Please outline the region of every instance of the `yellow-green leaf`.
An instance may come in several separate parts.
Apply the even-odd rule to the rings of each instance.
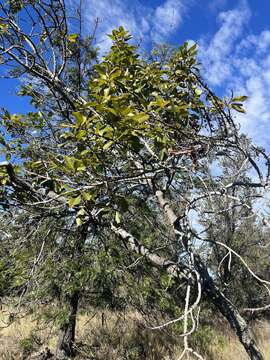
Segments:
[[[115,217],[115,222],[118,224],[122,223],[121,222],[121,214],[117,211],[116,210]]]
[[[112,141],[107,142],[103,147],[103,150],[107,150],[115,143]]]
[[[78,34],[70,34],[67,38],[69,42],[74,43],[76,42],[79,36]]]
[[[236,97],[232,99],[232,102],[242,102],[247,100],[248,98],[248,96],[238,96],[240,97]]]
[[[65,162],[67,166],[70,170],[74,170],[75,167],[74,166],[75,159],[71,157],[66,156],[65,158]]]
[[[82,191],[82,196],[85,201],[91,201],[93,199],[93,195],[91,193],[83,192]]]
[[[237,103],[233,103],[232,105],[231,103],[231,108],[237,111],[237,112],[244,113],[245,113],[245,111],[243,107],[242,108],[242,104]]]
[[[69,201],[69,207],[73,208],[74,207],[80,204],[81,200],[81,196],[80,195],[74,198],[70,198]]]
[[[145,113],[141,112],[143,113],[133,114],[132,114],[128,117],[130,117],[134,120],[140,122],[144,122],[148,120],[149,119],[149,115]]]

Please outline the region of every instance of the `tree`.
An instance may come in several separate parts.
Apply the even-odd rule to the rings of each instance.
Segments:
[[[268,235],[265,226],[268,220],[262,215],[257,216],[255,208],[258,208],[262,193],[256,188],[241,187],[230,188],[222,199],[216,199],[214,203],[206,199],[206,203],[202,210],[201,220],[203,221],[203,225],[207,230],[207,238],[214,240],[208,250],[212,270],[217,278],[220,278],[220,286],[223,290],[241,309],[246,308],[247,312],[249,307],[251,316],[261,315],[256,312],[253,314],[252,309],[262,307],[267,301],[267,295],[262,287],[256,285],[251,277],[247,268],[241,266],[241,261],[232,255],[231,249],[237,252],[249,265],[253,269],[254,273],[268,280],[269,278],[267,274],[268,255],[265,251]],[[230,158],[228,153],[228,159],[221,158],[218,174],[214,175],[209,169],[208,180],[208,185],[210,189],[217,180],[221,182],[226,186],[232,183],[239,182],[246,183],[251,181],[250,165],[245,161],[245,157],[240,153],[238,157]],[[227,247],[222,247],[216,246],[215,242],[222,240]],[[242,140],[243,146],[247,145],[248,140],[242,136]],[[242,169],[241,174],[237,169]],[[219,224],[218,228],[215,224]]]
[[[27,1],[15,2],[11,1],[0,5],[1,13],[1,49],[4,55],[2,59],[9,76],[21,78],[24,82],[18,95],[31,97],[31,103],[37,110],[26,115],[12,116],[7,111],[3,112],[2,120],[7,125],[8,141],[4,130],[2,141],[7,150],[6,159],[16,155],[15,148],[22,149],[24,145],[31,142],[32,146],[27,148],[20,158],[31,158],[41,159],[60,144],[61,128],[59,124],[65,120],[70,121],[71,107],[76,108],[72,93],[87,94],[87,84],[91,75],[92,66],[96,53],[92,45],[92,37],[83,38],[82,19],[82,4],[70,20],[66,10],[65,3],[61,1],[53,1],[49,3],[42,1]],[[70,278],[75,269],[75,258],[85,254],[78,254],[82,249],[82,244],[85,239],[74,244],[73,220],[68,218],[65,222],[62,215],[57,216],[44,212],[39,205],[36,213],[29,212],[26,206],[16,206],[12,200],[4,207],[12,209],[10,213],[15,217],[10,222],[16,223],[17,229],[9,234],[13,241],[13,249],[14,261],[23,264],[18,272],[18,277],[14,278],[15,288],[15,293],[36,301],[50,301],[51,297],[61,303],[65,297],[72,303],[73,313],[78,308],[78,286],[82,287],[81,280]],[[75,325],[74,316],[65,315],[64,311],[58,315],[61,331],[58,343],[59,352],[62,347],[68,355],[72,350],[72,345],[74,338]],[[55,189],[53,182],[48,178],[42,178],[42,186],[46,191]],[[42,284],[43,286],[33,293],[33,285],[41,283],[47,273],[47,279]],[[74,294],[65,295],[72,282],[73,280]],[[71,274],[65,274],[62,266],[70,266]],[[74,34],[69,32],[69,27],[78,29],[78,33]],[[54,261],[58,261],[59,268],[55,272]],[[20,238],[15,242],[17,237],[18,226],[20,230]],[[69,317],[71,325],[65,324]],[[62,92],[64,82],[67,88]],[[37,226],[38,231],[30,231]],[[23,116],[27,123],[21,122]],[[19,240],[26,234],[24,241]],[[25,126],[30,121],[31,127]],[[70,251],[63,251],[63,246]],[[59,83],[56,87],[49,85]],[[62,227],[60,232],[59,226],[61,222]],[[26,252],[27,257],[21,256]],[[65,242],[61,241],[65,235]],[[79,273],[79,263],[77,269]],[[23,201],[22,197],[19,202]]]
[[[1,179],[3,196],[10,206],[18,207],[33,214],[44,221],[61,218],[71,227],[76,240],[68,256],[78,258],[82,270],[85,266],[82,249],[87,243],[87,237],[97,231],[99,237],[105,231],[107,238],[121,239],[115,259],[119,258],[119,251],[124,258],[127,251],[134,255],[137,264],[154,266],[161,273],[167,273],[178,284],[185,286],[185,293],[178,296],[185,299],[183,313],[180,317],[161,325],[152,324],[153,330],[184,320],[184,355],[189,352],[200,357],[188,344],[188,337],[195,329],[194,314],[203,296],[227,319],[251,359],[263,359],[250,330],[237,308],[221,290],[219,281],[212,274],[212,264],[206,256],[208,244],[228,248],[232,255],[241,260],[241,255],[231,250],[226,240],[200,237],[196,228],[190,226],[192,212],[196,211],[200,219],[204,210],[203,200],[208,199],[210,205],[217,201],[223,201],[232,189],[251,188],[265,189],[268,184],[269,161],[263,150],[243,142],[233,119],[232,111],[244,111],[242,104],[246,97],[219,99],[203,82],[196,60],[196,46],[189,47],[186,42],[166,60],[147,62],[140,58],[135,47],[130,44],[131,36],[121,27],[110,35],[113,43],[110,51],[94,68],[94,76],[90,80],[88,94],[79,94],[71,91],[63,76],[63,65],[54,65],[54,72],[49,71],[42,54],[22,31],[14,25],[13,8],[7,10],[2,6],[4,16],[0,18],[4,26],[1,31],[2,43],[0,47],[5,65],[10,60],[18,62],[29,74],[42,82],[61,105],[63,120],[60,130],[47,126],[46,114],[33,114],[27,116],[4,114],[3,123],[6,132],[15,138],[11,148],[3,134],[3,148],[12,158],[1,164]],[[256,171],[257,180],[243,179],[226,184],[209,178],[208,167],[215,166],[217,158],[229,159],[239,156]],[[75,320],[79,297],[78,290],[73,288],[66,296],[66,302],[70,310],[68,320],[62,330],[58,350],[64,349],[70,355],[74,336]],[[66,19],[63,1],[56,1],[51,5],[39,1],[35,2],[22,2],[22,14],[29,7],[56,6],[62,14],[58,18],[56,35],[63,29],[63,35],[56,45],[64,60],[67,43],[72,39],[66,29],[64,21],[59,23],[59,19]],[[53,146],[47,146],[40,135],[45,127],[54,139]],[[243,265],[262,287],[267,287],[269,283],[257,276],[243,260]],[[38,131],[38,136],[22,137],[17,129],[26,129],[28,135]],[[149,235],[138,231],[141,227],[149,230]],[[140,208],[147,209],[148,213],[140,213]],[[110,249],[111,244],[107,239],[105,246]],[[267,166],[258,166],[263,159]],[[240,166],[237,171],[242,174],[243,170]],[[203,242],[204,248],[195,240]],[[54,17],[50,9],[49,18]],[[29,53],[29,40],[32,45]]]

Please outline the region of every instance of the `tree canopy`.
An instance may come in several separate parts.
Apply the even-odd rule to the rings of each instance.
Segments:
[[[36,110],[26,114],[11,114],[4,110],[1,117],[1,151],[7,159],[1,163],[0,172],[2,214],[9,223],[8,234],[1,240],[6,248],[10,248],[10,238],[14,239],[11,264],[3,259],[4,274],[0,290],[17,293],[19,298],[34,301],[47,298],[59,301],[63,308],[59,315],[60,333],[57,351],[72,356],[77,310],[80,299],[90,300],[92,289],[99,289],[99,300],[110,306],[135,304],[135,279],[139,272],[143,277],[150,272],[152,280],[138,285],[136,291],[140,292],[148,284],[148,290],[159,291],[160,299],[154,306],[161,306],[161,301],[172,297],[179,307],[171,319],[164,320],[164,324],[151,323],[153,331],[183,320],[184,356],[189,352],[200,358],[199,354],[189,346],[188,337],[196,328],[195,314],[203,300],[213,305],[229,322],[251,359],[263,359],[244,318],[231,300],[238,286],[228,290],[229,278],[236,278],[239,267],[244,269],[243,273],[259,286],[261,294],[260,310],[266,306],[269,282],[251,269],[234,240],[235,228],[227,226],[230,219],[244,223],[250,216],[254,218],[254,226],[267,220],[257,217],[252,204],[266,191],[269,180],[269,159],[264,150],[253,145],[239,130],[234,118],[235,111],[244,112],[245,95],[221,99],[204,82],[196,56],[198,48],[187,43],[169,52],[165,59],[156,49],[154,58],[144,59],[133,44],[131,35],[122,27],[112,31],[110,52],[97,60],[89,38],[83,39],[82,34],[69,33],[64,1],[58,0],[47,4],[43,1],[9,2],[0,6],[0,53],[3,67],[16,64],[16,69],[9,74],[25,79],[20,95],[29,96]],[[24,30],[19,24],[24,18],[29,22]],[[160,283],[151,282],[158,274]],[[21,234],[16,233],[16,225],[21,229]],[[32,25],[40,36],[31,30]],[[35,19],[42,20],[38,26]],[[260,249],[259,240],[255,245]]]

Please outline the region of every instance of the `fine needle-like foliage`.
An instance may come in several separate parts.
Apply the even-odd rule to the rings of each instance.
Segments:
[[[224,258],[231,258],[245,269],[245,273],[267,293],[269,283],[253,272],[241,254],[234,250],[229,236],[223,238],[218,221],[209,226],[206,221],[209,211],[230,213],[237,207],[253,209],[249,204],[268,186],[269,162],[264,150],[254,146],[240,134],[233,118],[234,111],[244,112],[243,103],[245,97],[219,99],[202,80],[196,58],[196,45],[191,47],[186,43],[165,58],[146,61],[140,57],[129,33],[121,27],[110,35],[112,45],[109,53],[96,63],[89,76],[88,89],[76,93],[76,86],[72,87],[70,77],[62,75],[68,64],[64,60],[62,69],[56,63],[38,63],[48,57],[32,47],[23,33],[17,40],[14,33],[23,32],[14,25],[12,15],[2,15],[1,20],[1,50],[4,63],[16,62],[36,81],[41,81],[52,97],[45,107],[37,103],[38,96],[34,90],[26,92],[41,111],[23,115],[4,112],[2,116],[2,152],[6,154],[6,161],[1,164],[1,194],[5,208],[11,212],[13,225],[20,221],[24,236],[9,233],[21,245],[15,250],[14,262],[23,247],[24,258],[19,258],[21,265],[21,279],[16,288],[21,301],[27,298],[34,302],[43,297],[58,302],[63,311],[58,313],[60,332],[56,353],[64,352],[67,356],[74,356],[75,326],[79,300],[93,304],[101,298],[107,306],[139,303],[149,315],[148,326],[155,331],[182,321],[184,348],[181,358],[191,353],[198,358],[203,358],[189,344],[188,338],[196,330],[200,304],[203,300],[209,303],[229,322],[251,359],[263,359],[245,320],[229,298],[231,291],[222,292],[227,279],[218,276],[220,269],[211,253],[218,248],[223,256],[219,265],[224,266]],[[57,51],[77,40],[77,34],[68,34],[63,23],[63,34],[46,35],[56,42]],[[232,181],[223,181],[226,177],[221,164],[239,158]],[[163,324],[155,322],[153,308],[159,306],[169,310]],[[29,7],[49,6],[41,1],[22,2],[22,12]],[[18,55],[12,53],[17,42],[25,49],[29,46],[32,50],[17,49]],[[178,307],[176,313],[167,305],[171,298]],[[140,291],[149,301],[144,305],[140,299]],[[63,13],[63,1],[55,1]],[[255,174],[251,179],[248,175],[252,168]],[[7,47],[8,42],[14,42],[13,48]],[[26,56],[31,63],[20,60]],[[53,64],[54,73],[47,70]],[[99,297],[92,296],[98,289]],[[251,188],[259,191],[247,193]],[[230,276],[234,275],[228,264]],[[18,273],[10,277],[18,278]]]

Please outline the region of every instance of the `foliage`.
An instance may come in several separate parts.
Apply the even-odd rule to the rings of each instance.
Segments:
[[[248,354],[259,353],[244,320],[226,296],[233,297],[232,291],[222,292],[226,285],[226,276],[219,276],[226,250],[233,255],[235,263],[242,259],[243,230],[236,231],[231,237],[226,221],[228,216],[243,217],[242,227],[248,215],[244,210],[249,209],[256,196],[250,189],[264,189],[268,183],[269,161],[263,149],[257,148],[239,134],[232,115],[234,111],[244,112],[243,103],[247,97],[218,98],[203,81],[196,58],[196,45],[189,47],[188,42],[173,52],[154,52],[148,61],[140,57],[129,33],[122,26],[111,34],[112,45],[109,53],[98,62],[89,40],[68,30],[64,3],[60,1],[50,3],[21,1],[18,5],[10,4],[9,12],[18,14],[19,23],[28,6],[40,20],[45,11],[46,19],[37,49],[34,41],[19,27],[13,27],[9,16],[2,19],[0,51],[5,65],[17,63],[15,74],[20,77],[23,69],[27,74],[26,84],[21,88],[21,95],[30,96],[37,111],[26,114],[10,114],[5,110],[2,115],[1,148],[6,160],[0,167],[1,195],[3,199],[3,210],[12,212],[12,224],[9,235],[14,239],[12,257],[16,271],[15,281],[20,281],[12,289],[20,298],[33,303],[57,301],[60,307],[50,316],[59,323],[61,339],[69,337],[68,344],[59,343],[57,351],[68,349],[69,355],[73,354],[76,317],[79,300],[97,307],[121,308],[132,305],[150,313],[150,322],[156,325],[155,308],[166,310],[165,322],[169,315],[184,320],[183,327],[185,351],[189,352],[186,335],[191,325],[195,329],[194,312],[204,296],[226,317],[236,331]],[[269,283],[258,276],[242,261],[246,272],[252,275],[264,290]],[[231,159],[238,159],[234,177],[227,173]],[[203,228],[202,235],[190,224],[195,216]],[[254,181],[246,175],[253,167],[258,178]],[[213,170],[216,165],[223,174],[217,176]],[[261,169],[262,160],[266,162],[266,167]],[[164,325],[151,326],[157,329]],[[2,12],[8,11],[1,5]]]

